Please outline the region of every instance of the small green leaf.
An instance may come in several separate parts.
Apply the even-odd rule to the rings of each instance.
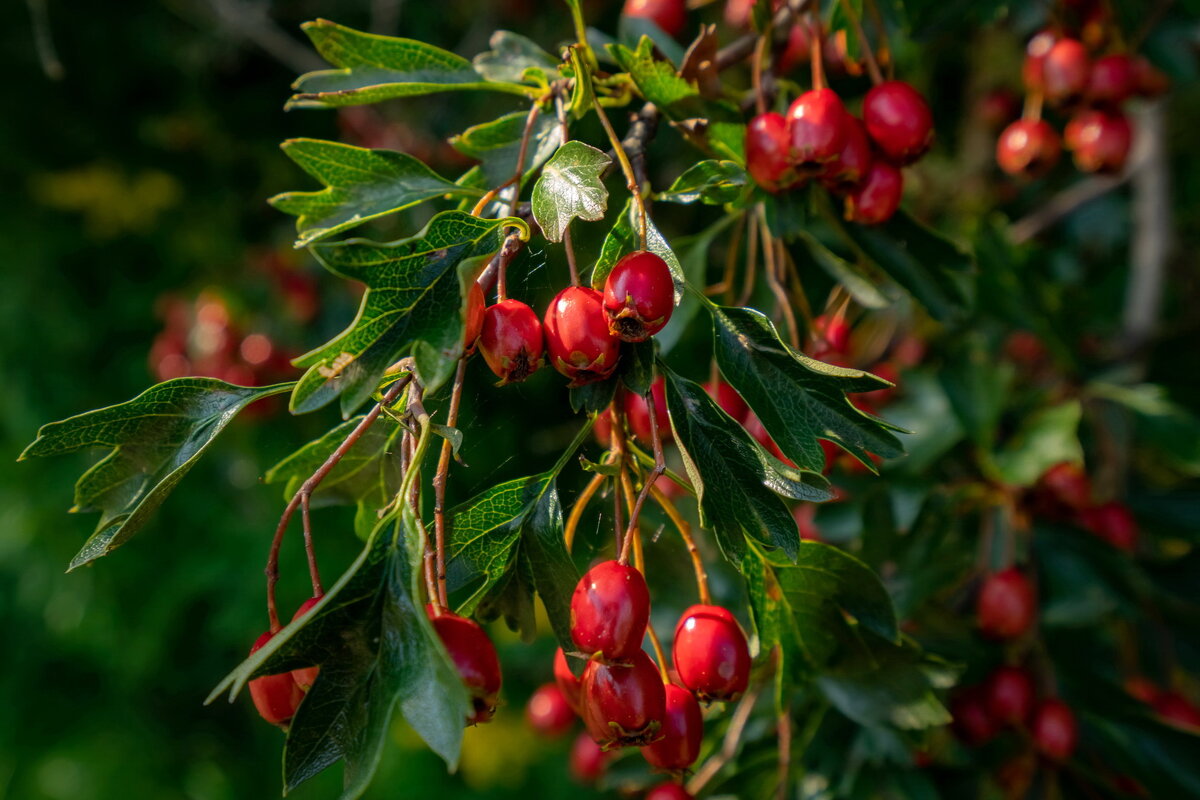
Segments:
[[[569,389],[569,399],[572,409],[575,413],[583,412],[591,414],[602,412],[612,402],[617,385],[617,378],[612,378],[602,381],[596,381]]]
[[[736,202],[746,194],[748,183],[746,172],[740,165],[731,161],[705,160],[695,164],[678,177],[666,192],[659,193],[655,198],[660,201],[682,204],[689,204],[700,202],[710,205],[722,205]]]
[[[1071,400],[1058,405],[1041,409],[1024,418],[1018,431],[1005,444],[1001,451],[993,456],[993,461],[1002,479],[1011,486],[1030,487],[1052,466],[1061,462],[1082,462],[1083,452],[1077,433],[1083,410],[1078,400]]]
[[[43,425],[19,459],[63,454],[91,448],[111,448],[110,452],[81,476],[76,485],[73,512],[100,511],[101,518],[95,531],[69,565],[71,571],[110,553],[137,533],[228,423],[251,402],[289,391],[293,382],[265,387],[239,387],[211,378],[177,378],[155,385],[130,401]]]
[[[515,172],[528,112],[515,112],[472,127],[450,139],[451,146],[465,155],[480,160],[483,173],[486,179],[483,183],[490,186],[499,186],[512,178]],[[562,142],[562,130],[552,114],[540,113],[533,126],[527,148],[523,182],[552,156]]]
[[[649,392],[655,376],[656,336],[642,342],[623,344],[621,358],[618,370],[618,376],[627,389],[635,394],[644,395]],[[660,425],[667,425],[667,420],[658,420]]]
[[[938,378],[952,410],[965,432],[979,446],[989,452],[994,442],[1001,415],[1015,378],[1015,369],[1011,363],[995,360],[982,336],[968,334],[955,343],[947,357],[945,367],[939,371]]]
[[[546,85],[549,76],[555,74],[559,62],[531,39],[511,31],[496,30],[489,40],[490,50],[474,57],[474,67],[486,80],[513,83],[525,83],[532,82],[539,85]],[[541,81],[529,81],[529,70],[541,75]]]
[[[535,184],[532,195],[532,212],[548,241],[560,242],[567,225],[576,217],[589,221],[602,219],[607,207],[608,193],[600,177],[604,169],[611,163],[611,159],[601,151],[580,141],[575,140],[564,143],[545,166],[541,175]]]
[[[853,668],[843,668],[821,675],[818,679],[818,685],[824,694],[837,709],[857,723],[870,727],[886,725],[903,730],[916,730],[945,725],[951,721],[951,717],[934,692],[920,653],[912,645],[898,646],[866,636],[870,644],[872,659]]]
[[[630,198],[627,202],[616,222],[606,237],[591,276],[591,285],[598,291],[603,291],[605,281],[615,265],[624,256],[640,249],[640,223],[636,206]],[[681,301],[685,284],[682,266],[670,246],[651,220],[647,219],[647,249],[663,258],[671,272],[675,287],[675,305]]]

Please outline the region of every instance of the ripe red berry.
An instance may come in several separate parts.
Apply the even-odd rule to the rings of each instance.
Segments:
[[[796,522],[802,540],[821,542],[823,538],[815,522],[815,516],[817,509],[817,503],[800,502],[792,508],[793,517]]]
[[[539,368],[543,351],[542,327],[532,309],[523,302],[507,298],[485,309],[478,345],[488,366],[501,380],[503,384],[523,381]]]
[[[563,649],[559,647],[556,652],[554,660],[553,672],[556,683],[563,693],[573,711],[580,714],[581,680],[573,674],[568,663]]]
[[[293,716],[304,696],[304,691],[297,685],[290,671],[279,674],[263,676],[249,681],[248,686],[252,700],[261,717],[269,723],[280,726],[286,726]],[[274,635],[269,631],[263,633],[256,641],[250,651],[251,656],[267,643]]]
[[[812,51],[812,37],[808,26],[803,24],[794,24],[789,32],[789,36],[783,52],[779,54],[776,63],[777,73],[784,76],[797,65],[810,62]]]
[[[1053,32],[1046,30],[1038,33],[1029,40],[1026,47],[1026,54],[1022,70],[1023,81],[1028,91],[1033,92],[1041,92],[1044,88],[1044,81],[1043,70],[1046,57],[1057,41],[1057,37]]]
[[[627,424],[631,433],[644,444],[649,445],[652,441],[652,432],[648,406],[644,397],[628,391],[624,393],[623,407]],[[664,442],[672,437],[665,396],[665,380],[660,376],[652,383],[651,390],[659,435]]]
[[[977,600],[977,618],[980,629],[988,637],[999,639],[1010,639],[1020,636],[1032,625],[1036,612],[1036,604],[1033,587],[1027,578],[1016,568],[1009,568],[991,575],[984,581]]]
[[[851,327],[844,317],[836,315],[821,314],[813,318],[811,331],[809,333],[812,344],[810,348],[814,357],[822,357],[829,353],[840,355],[845,355],[849,350]]]
[[[636,251],[621,258],[606,279],[603,301],[610,332],[624,341],[640,342],[659,332],[667,323],[674,309],[674,284],[668,265],[659,255],[648,251]]]
[[[840,152],[827,166],[821,178],[822,184],[832,191],[840,193],[851,191],[861,185],[867,175],[872,162],[872,153],[870,143],[864,123],[852,115],[847,115],[845,142]]]
[[[1133,59],[1124,54],[1110,54],[1097,59],[1092,65],[1087,92],[1088,99],[1092,102],[1113,105],[1120,104],[1132,95],[1137,90],[1137,74]]]
[[[603,663],[595,660],[589,662],[583,674],[583,720],[591,736],[605,749],[621,746],[642,746],[657,740],[661,735],[661,728],[665,710],[665,691],[661,676],[655,664],[645,652],[639,650],[628,657],[628,665]]]
[[[1166,92],[1170,83],[1168,77],[1143,56],[1136,56],[1133,61],[1133,65],[1135,76],[1135,91],[1139,96],[1148,97],[1158,96]]]
[[[571,380],[571,386],[578,386],[607,378],[617,368],[620,340],[610,333],[602,295],[591,288],[572,286],[564,289],[555,296],[545,314],[543,326],[550,363],[559,372]]]
[[[610,756],[592,738],[587,732],[581,732],[576,738],[572,746],[569,761],[570,772],[575,780],[584,784],[591,784],[598,780],[603,773]]]
[[[1134,698],[1148,705],[1152,705],[1161,693],[1160,688],[1148,679],[1142,676],[1132,676],[1125,680],[1124,685],[1125,691]]]
[[[1039,480],[1039,486],[1049,492],[1057,502],[1068,508],[1077,510],[1090,506],[1092,494],[1090,478],[1081,466],[1072,462],[1059,462],[1046,471]]]
[[[668,771],[684,770],[690,767],[698,757],[703,735],[703,721],[701,709],[692,693],[677,685],[669,684],[664,687],[666,696],[661,739],[642,748],[642,752],[647,762],[657,769]]]
[[[989,715],[998,722],[1019,726],[1027,723],[1033,710],[1036,694],[1033,678],[1029,671],[1023,668],[1012,666],[1002,666],[994,671],[989,677],[984,686],[984,701]]]
[[[1080,523],[1088,530],[1118,549],[1132,553],[1136,548],[1139,532],[1136,521],[1128,507],[1118,502],[1109,502],[1098,506],[1083,509],[1080,513]]]
[[[557,737],[567,732],[572,726],[575,719],[575,713],[566,695],[556,683],[547,683],[539,687],[530,698],[525,711],[526,718],[531,727],[538,733],[551,738]]]
[[[1060,700],[1051,698],[1042,701],[1038,706],[1031,726],[1031,730],[1036,749],[1045,757],[1055,761],[1064,761],[1070,758],[1076,747],[1078,736],[1075,716],[1068,706]]]
[[[465,314],[464,339],[463,343],[465,353],[472,353],[482,330],[486,306],[486,302],[482,288],[477,282],[472,282],[468,290],[467,299],[467,306]]]
[[[672,37],[677,37],[684,32],[687,22],[687,7],[686,0],[626,0],[622,14],[627,17],[648,19]]]
[[[980,99],[977,112],[984,123],[989,129],[997,130],[1007,125],[1019,115],[1021,106],[1017,95],[1009,89],[1000,88],[991,90]]]
[[[1001,169],[1009,175],[1031,178],[1043,175],[1057,163],[1061,153],[1061,141],[1056,131],[1044,120],[1021,119],[1011,123],[1001,134],[996,145],[996,160]]]
[[[675,631],[672,654],[672,659],[682,684],[693,692],[703,701],[728,701],[740,696],[748,686],[751,661],[746,637],[734,616],[725,608],[709,605],[692,605],[681,617]]]
[[[448,611],[436,615],[431,605],[426,610],[434,628],[461,676],[471,698],[473,709],[466,721],[470,725],[489,721],[494,714],[502,680],[499,660],[494,646],[487,634],[476,622]]]
[[[953,699],[950,705],[954,732],[964,742],[973,746],[980,746],[992,739],[998,731],[997,723],[988,712],[981,687],[969,687],[959,692]]]
[[[814,89],[802,94],[793,102],[788,111],[788,120],[791,144],[791,156],[794,166],[802,173],[812,175],[820,174],[826,164],[838,156],[845,143],[848,113],[837,94],[832,89]]]
[[[1166,691],[1159,694],[1152,703],[1155,712],[1165,720],[1175,725],[1186,728],[1200,729],[1200,709],[1182,694],[1172,691]]]
[[[932,116],[929,106],[921,94],[905,81],[890,80],[876,85],[866,95],[863,105],[863,121],[870,137],[880,152],[894,164],[903,165],[913,163],[927,151],[932,143],[934,134]]]
[[[671,782],[667,782],[654,786],[645,794],[645,800],[694,800],[693,796],[684,787],[677,783]]]
[[[899,169],[884,161],[875,160],[871,165],[861,185],[845,197],[845,219],[864,225],[874,225],[884,223],[894,215],[899,206],[903,191],[903,176]]]
[[[1132,144],[1132,129],[1128,120],[1123,114],[1094,110],[1085,110],[1074,116],[1067,124],[1064,134],[1064,142],[1067,148],[1073,151],[1073,160],[1079,170],[1086,172],[1116,173],[1124,167]]]
[[[650,597],[644,577],[638,569],[611,559],[594,566],[581,578],[574,591],[571,601],[571,632],[573,640],[583,653],[591,656],[597,653],[607,661],[626,661],[641,652],[641,645],[649,619]]]
[[[796,180],[790,155],[790,133],[787,121],[781,113],[767,112],[754,117],[746,128],[745,145],[747,169],[753,179],[764,189],[771,192],[777,192],[794,184]]]
[[[739,422],[743,421],[750,408],[732,386],[725,382],[718,380],[715,385],[711,382],[705,385],[706,391],[731,418]]]
[[[292,676],[296,684],[302,691],[307,692],[315,682],[320,669],[318,666],[314,666],[292,670]],[[318,595],[308,599],[299,607],[293,616],[292,622],[303,616],[322,599],[323,595]]]
[[[1063,38],[1054,43],[1044,58],[1042,65],[1042,80],[1045,97],[1051,103],[1060,103],[1073,101],[1081,97],[1088,87],[1090,72],[1090,61],[1086,47],[1078,40],[1071,38]]]

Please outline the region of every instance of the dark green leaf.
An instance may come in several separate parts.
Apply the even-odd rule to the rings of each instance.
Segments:
[[[627,202],[616,222],[606,237],[591,276],[592,287],[603,292],[605,280],[615,265],[623,256],[641,249],[640,236],[640,223],[636,207],[631,197]],[[675,282],[675,301],[677,306],[682,298],[684,283],[682,266],[670,246],[651,220],[647,218],[647,242],[646,249],[658,255],[665,260]]]
[[[818,684],[823,693],[838,710],[859,724],[871,727],[885,725],[904,730],[924,729],[950,723],[950,716],[935,694],[920,653],[911,645],[898,646],[868,634],[864,637],[869,643],[872,657],[870,661],[853,667],[843,667],[818,677]]]
[[[735,202],[745,194],[748,183],[746,172],[740,165],[731,161],[706,160],[693,165],[677,178],[668,190],[657,195],[656,199],[660,201],[684,204],[690,204],[698,201],[710,205],[721,205]]]
[[[533,215],[548,241],[560,242],[568,224],[577,217],[589,221],[602,219],[607,208],[608,192],[599,176],[612,160],[601,151],[578,140],[573,140],[562,144],[547,163],[534,187],[531,202]]]
[[[937,375],[952,410],[967,435],[980,447],[989,450],[994,442],[999,421],[1015,376],[1015,371],[1011,363],[996,360],[981,336],[968,335],[958,342],[948,357],[947,364]]]
[[[239,387],[211,378],[178,378],[155,385],[130,401],[44,425],[18,459],[63,454],[91,448],[111,448],[109,453],[80,477],[75,488],[73,512],[100,511],[101,517],[96,529],[71,562],[69,570],[85,565],[121,546],[139,531],[227,424],[251,402],[290,390],[292,383],[263,387]]]
[[[660,53],[672,64],[681,64],[685,56],[685,52],[678,42],[651,19],[640,16],[632,16],[623,14],[619,20],[618,37],[620,41],[627,45],[636,47],[641,40],[646,39],[651,40]]]
[[[622,348],[621,360],[618,369],[618,375],[628,390],[639,395],[644,395],[649,391],[655,376],[654,370],[656,354],[655,349],[656,336],[643,342],[624,344]],[[659,420],[660,424],[665,425],[667,420]]]
[[[859,304],[869,309],[882,309],[894,302],[877,286],[874,277],[866,274],[866,270],[860,265],[851,263],[833,252],[815,237],[806,231],[799,231],[794,239],[801,243],[809,260],[821,268],[832,278],[844,287]],[[797,252],[793,247],[793,255]]]
[[[992,458],[1002,480],[1011,486],[1030,487],[1053,465],[1063,462],[1082,463],[1083,452],[1077,432],[1083,411],[1078,400],[1072,400],[1057,405],[1040,409],[1024,418],[1018,430]]]
[[[1152,448],[1156,457],[1164,460],[1182,473],[1193,476],[1200,475],[1200,418],[1171,399],[1163,387],[1153,384],[1140,384],[1128,386],[1093,381],[1088,387],[1089,393],[1124,406],[1136,415],[1139,445]]]
[[[612,402],[617,384],[617,379],[613,378],[608,380],[592,382],[578,387],[572,387],[569,391],[569,401],[574,412],[585,412],[591,414],[602,412]]]
[[[564,524],[561,504],[555,484],[551,482],[547,491],[543,493],[532,509],[522,532],[521,553],[523,559],[527,559],[533,587],[541,598],[551,626],[561,647],[570,648],[572,644],[570,629],[570,601],[580,576],[564,544]]]
[[[486,80],[514,83],[532,83],[543,85],[548,84],[548,76],[557,74],[558,60],[542,49],[537,43],[526,37],[510,31],[500,30],[494,32],[489,40],[490,50],[474,57],[474,67]],[[530,74],[540,76],[538,81],[530,81]]]
[[[515,173],[521,142],[529,112],[514,112],[494,120],[471,127],[450,140],[451,145],[463,154],[481,161],[485,185],[498,186],[511,179]],[[523,181],[540,167],[555,153],[562,141],[561,128],[552,114],[539,113],[531,131],[527,149]]]

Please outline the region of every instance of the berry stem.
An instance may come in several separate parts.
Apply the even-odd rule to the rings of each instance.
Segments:
[[[751,220],[748,225],[746,269],[741,293],[737,301],[737,306],[744,306],[748,304],[754,290],[757,272],[758,238],[758,227]]]
[[[641,510],[654,484],[666,469],[665,458],[657,419],[656,404],[651,393],[647,392],[645,396],[650,424],[654,458],[654,466],[645,478],[642,488],[630,513],[630,517],[618,561],[623,564],[627,562],[630,546],[636,535]],[[621,475],[624,481],[625,474],[623,469]]]
[[[588,504],[603,484],[605,479],[604,474],[596,473],[585,487],[573,505],[564,529],[564,544],[569,554],[573,545],[573,541],[578,524]]]
[[[868,71],[873,84],[878,85],[884,81],[883,77],[872,46],[868,38],[861,19],[850,0],[841,0],[843,9],[853,28],[865,55]]]
[[[445,490],[453,447],[450,439],[443,439],[437,470],[433,482],[435,497],[434,513],[435,521],[436,559],[438,596],[443,606],[447,603],[445,553]],[[468,358],[465,353],[459,358],[454,380],[446,422],[447,428],[454,428],[457,423],[464,383],[466,365]],[[503,277],[503,270],[498,274]]]
[[[817,90],[826,88],[826,84],[823,60],[823,33],[819,18],[819,2],[814,1],[807,21],[810,33],[810,40],[812,44],[811,57],[812,89]]]
[[[742,61],[754,52],[759,36],[757,32],[748,32],[717,52],[715,62],[718,71],[726,69]],[[800,0],[800,2],[784,2],[771,19],[771,26],[777,29],[789,27],[795,16],[803,12],[809,4],[809,0]]]
[[[763,64],[768,44],[772,38],[772,28],[769,24],[759,37],[754,52],[752,62],[752,85],[755,101],[757,114],[764,114],[767,110],[767,106],[763,87],[762,74]]]
[[[777,794],[777,800],[786,800],[788,793],[791,753],[792,731],[790,709],[785,705],[778,715],[777,728],[779,747],[778,759],[779,783]]]
[[[1026,96],[1022,114],[1022,119],[1038,122],[1042,116],[1044,97],[1040,91],[1031,91]]]
[[[874,0],[866,0],[866,10],[870,15],[878,36],[878,52],[884,53],[887,70],[887,80],[894,80],[894,62],[892,58],[886,23],[877,5]]]
[[[744,213],[737,216],[726,251],[724,269],[721,281],[717,284],[707,287],[705,291],[706,296],[711,296],[723,293],[723,304],[728,305],[733,303],[735,283],[737,260],[745,227],[746,216]]]
[[[765,207],[760,205],[759,212],[762,235],[763,249],[766,265],[766,276],[768,284],[776,299],[779,310],[783,314],[792,347],[796,349],[800,349],[800,338],[796,318],[786,290],[779,280],[779,271],[776,259],[777,248],[780,244],[771,235],[766,218]]]
[[[568,264],[572,286],[580,286],[580,281],[573,246],[569,221],[563,228],[563,242]],[[564,144],[570,140],[569,127],[561,90],[555,93],[555,101],[556,117],[560,125],[562,142]]]
[[[621,482],[619,476],[624,474],[625,468],[625,445],[624,416],[621,412],[623,405],[622,400],[623,386],[618,385],[610,410],[612,421],[611,443],[612,461],[618,468],[618,476],[614,477],[614,532],[615,546],[618,552],[623,552],[622,541],[622,534],[624,530],[624,515],[621,502]],[[619,559],[622,564],[627,563],[627,557]]]
[[[708,579],[701,555],[688,524],[668,497],[657,486],[652,486],[651,495],[678,530],[691,558],[695,574],[699,599],[701,604],[711,605],[712,601],[708,586]]]
[[[752,685],[739,702],[733,714],[720,749],[693,775],[686,788],[691,795],[698,795],[706,784],[717,774],[737,755],[741,738],[761,690],[761,685]]]
[[[593,107],[604,128],[609,140],[627,181],[627,185],[638,211],[639,221],[639,238],[641,250],[647,249],[648,235],[648,214],[641,188],[631,162],[620,139],[617,134],[598,100]]]
[[[324,593],[322,588],[317,560],[314,547],[310,511],[310,496],[306,493],[302,499],[301,509],[302,513],[302,524],[306,554],[309,568],[312,591],[312,596],[317,597]]]

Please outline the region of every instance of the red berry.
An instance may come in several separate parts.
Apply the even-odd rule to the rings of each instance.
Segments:
[[[627,657],[630,665],[608,664],[593,660],[588,663],[583,676],[583,719],[589,733],[604,749],[620,746],[642,746],[657,740],[660,736],[665,709],[665,691],[661,676],[655,664],[645,652],[639,650]]]
[[[1154,703],[1161,693],[1160,688],[1147,678],[1140,676],[1132,676],[1124,682],[1125,691],[1133,697],[1146,704],[1151,705]]]
[[[783,51],[778,57],[776,63],[777,73],[784,76],[797,65],[809,62],[811,58],[812,38],[808,26],[803,24],[794,24],[790,30],[787,42]]]
[[[589,288],[572,286],[564,289],[553,299],[544,316],[544,330],[550,363],[559,372],[571,380],[571,386],[579,386],[609,377],[618,365],[620,340],[610,333],[601,293]]]
[[[865,225],[874,225],[884,223],[894,215],[899,206],[903,191],[903,176],[899,169],[884,161],[877,160],[872,163],[862,184],[845,197],[845,219]]]
[[[1020,114],[1020,103],[1015,93],[1007,89],[1000,88],[989,91],[979,102],[977,112],[986,126],[991,129],[999,129],[1005,126],[1015,119]]]
[[[1055,500],[1068,508],[1076,510],[1085,508],[1091,503],[1092,489],[1090,479],[1081,465],[1070,462],[1059,462],[1046,471],[1039,480],[1039,485],[1053,496]]]
[[[1076,100],[1085,92],[1088,86],[1090,73],[1090,63],[1087,49],[1080,41],[1070,38],[1064,38],[1057,41],[1047,53],[1042,64],[1042,80],[1045,97],[1051,104]]]
[[[603,773],[610,756],[592,738],[587,732],[581,732],[575,740],[572,746],[569,762],[570,771],[575,780],[581,783],[590,784],[598,780]]]
[[[677,37],[684,32],[687,22],[687,7],[686,0],[626,0],[622,14],[627,17],[648,19],[672,37]]]
[[[527,305],[514,299],[505,299],[485,309],[478,345],[488,366],[505,384],[523,381],[539,368],[543,350],[542,327],[533,310]]]
[[[669,771],[688,769],[698,757],[703,735],[703,721],[700,707],[692,693],[677,685],[669,684],[665,686],[665,712],[661,731],[663,738],[642,748],[642,752],[647,762],[657,769]]]
[[[1134,58],[1133,63],[1135,78],[1135,90],[1138,95],[1145,97],[1154,97],[1165,93],[1169,87],[1169,79],[1162,71],[1158,69],[1145,57],[1139,56]]]
[[[863,120],[868,134],[880,152],[893,163],[901,166],[912,163],[918,159],[929,149],[934,137],[932,116],[929,106],[921,94],[906,82],[894,80],[875,85],[865,97],[863,105]]]
[[[857,117],[847,115],[846,133],[845,142],[839,154],[827,166],[821,180],[823,185],[835,192],[847,192],[859,187],[866,177],[872,162],[871,146],[865,126]]]
[[[1115,173],[1120,171],[1125,165],[1132,144],[1132,129],[1125,115],[1097,110],[1086,110],[1077,114],[1068,122],[1064,134],[1064,142],[1067,148],[1073,151],[1073,160],[1078,169],[1085,172]]]
[[[749,411],[748,405],[731,385],[719,379],[715,385],[711,382],[705,385],[706,391],[729,416],[736,421],[741,422]]]
[[[302,691],[307,692],[315,682],[320,669],[318,666],[314,666],[292,670],[292,677]],[[322,599],[324,595],[318,595],[308,599],[299,607],[293,616],[292,622],[303,616]]]
[[[1080,512],[1080,523],[1088,530],[1118,549],[1132,553],[1136,548],[1139,533],[1136,521],[1126,505],[1116,502],[1109,502],[1098,506],[1084,509]]]
[[[998,726],[987,710],[982,687],[968,687],[955,696],[950,705],[954,731],[959,738],[966,743],[973,746],[983,745],[995,736],[998,731]]]
[[[641,645],[649,619],[650,597],[644,577],[636,568],[613,560],[603,562],[593,567],[581,578],[574,591],[571,601],[571,632],[573,640],[583,653],[591,656],[597,653],[607,661],[626,661],[641,652]]]
[[[486,302],[482,288],[477,282],[472,282],[467,295],[467,308],[465,314],[464,339],[463,341],[464,351],[468,353],[473,352],[477,341],[481,333],[484,321]]]
[[[1050,170],[1057,162],[1061,153],[1061,141],[1056,131],[1044,120],[1019,119],[1006,127],[998,139],[996,149],[996,160],[1002,170],[1010,175],[1031,178],[1041,176]]]
[[[1028,670],[1012,666],[1001,666],[990,675],[984,687],[984,701],[989,715],[998,722],[1021,726],[1027,723],[1033,710],[1036,694],[1033,678]]]
[[[845,355],[849,350],[851,327],[842,316],[822,314],[813,319],[810,337],[813,341],[812,351],[821,353],[830,352],[840,355]]]
[[[682,683],[704,701],[726,701],[734,699],[743,693],[748,685],[751,661],[745,634],[734,617],[726,608],[709,605],[694,605],[685,611],[676,627],[673,645],[672,659]]]
[[[1097,59],[1092,65],[1087,92],[1088,98],[1091,102],[1115,105],[1121,103],[1133,94],[1137,87],[1137,74],[1133,59],[1123,54],[1110,54]]]
[[[553,670],[555,681],[572,709],[578,714],[581,708],[580,702],[581,694],[581,680],[573,674],[568,663],[563,649],[559,647],[555,654]]]
[[[763,188],[771,192],[777,192],[794,184],[796,180],[790,156],[790,135],[787,120],[778,112],[768,112],[754,117],[746,128],[745,145],[747,169],[753,179]]]
[[[999,639],[1009,639],[1018,637],[1030,628],[1035,618],[1036,604],[1033,587],[1027,578],[1016,568],[1009,568],[988,577],[984,582],[977,600],[977,617],[980,630],[988,637]]]
[[[1168,722],[1186,728],[1200,728],[1200,709],[1187,698],[1178,692],[1167,691],[1159,694],[1152,703],[1155,712]]]
[[[273,725],[286,726],[292,717],[304,696],[304,691],[297,685],[290,672],[264,676],[249,681],[249,691],[254,704],[262,718]],[[263,633],[256,641],[250,651],[251,656],[265,645],[274,635],[269,631]]]
[[[526,718],[532,728],[538,733],[551,738],[557,737],[569,731],[575,719],[575,714],[569,701],[562,689],[556,683],[548,683],[539,687],[530,698],[525,710]]]
[[[494,646],[487,634],[476,622],[448,611],[436,615],[430,605],[425,608],[436,632],[443,643],[470,694],[473,708],[466,722],[472,724],[487,722],[493,717],[502,681],[499,660]]]
[[[1025,86],[1031,92],[1041,92],[1044,88],[1044,60],[1058,39],[1052,31],[1041,31],[1029,40],[1026,47],[1026,54],[1022,70],[1022,75]]]
[[[694,800],[693,796],[680,784],[672,782],[666,782],[651,788],[645,795],[645,800]]]
[[[756,0],[727,0],[723,13],[725,24],[731,28],[739,29],[749,27],[751,16]]]
[[[648,251],[636,251],[621,258],[606,279],[603,300],[610,333],[627,342],[641,342],[662,330],[669,320],[674,308],[674,283],[667,263],[658,255]]]
[[[644,397],[628,391],[624,393],[624,411],[627,425],[631,433],[644,444],[649,445],[652,441],[652,432],[648,406]],[[665,380],[660,376],[652,383],[651,390],[659,435],[664,442],[672,437],[665,396]]]
[[[848,114],[837,94],[832,89],[814,89],[802,94],[793,102],[788,111],[788,120],[791,144],[791,158],[797,169],[803,173],[815,175],[822,171],[825,165],[839,155],[845,142]]]
[[[815,523],[815,516],[818,506],[814,503],[802,502],[793,507],[792,511],[802,540],[821,542],[823,538]],[[823,444],[825,440],[821,440]]]
[[[1068,706],[1060,700],[1051,698],[1042,701],[1036,710],[1031,729],[1036,749],[1045,757],[1057,761],[1064,761],[1070,758],[1076,747],[1078,736],[1075,716]]]

